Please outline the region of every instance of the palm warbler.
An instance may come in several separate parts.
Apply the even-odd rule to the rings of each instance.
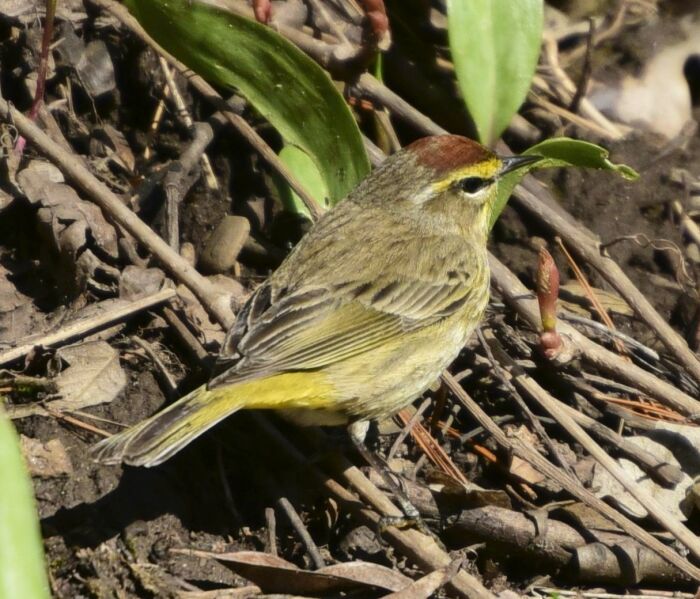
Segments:
[[[496,198],[500,176],[534,159],[530,157],[499,157],[477,143],[461,136],[445,135],[421,139],[386,160],[343,201],[319,220],[272,276],[250,298],[227,337],[217,364],[217,374],[206,384],[145,421],[96,445],[95,458],[107,463],[120,462],[150,467],[163,462],[219,421],[241,409],[274,409],[300,425],[337,425],[392,415],[425,391],[457,355],[483,316],[490,292],[486,245],[491,207]]]

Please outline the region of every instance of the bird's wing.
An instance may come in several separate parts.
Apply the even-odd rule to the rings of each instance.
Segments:
[[[210,389],[243,379],[283,371],[317,369],[375,348],[410,331],[430,325],[461,309],[471,298],[473,291],[461,280],[447,280],[441,283],[415,279],[382,277],[381,283],[360,280],[326,286],[302,287],[293,291],[282,290],[275,293],[270,281],[259,288],[243,309],[225,343],[217,369],[219,373],[210,381]]]

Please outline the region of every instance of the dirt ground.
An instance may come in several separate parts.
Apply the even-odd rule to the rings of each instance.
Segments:
[[[412,566],[343,513],[338,513],[302,469],[284,455],[247,414],[238,414],[161,466],[149,469],[99,465],[90,460],[87,449],[100,437],[61,419],[34,415],[14,421],[21,435],[46,443],[57,438],[71,461],[67,472],[54,477],[33,477],[53,592],[56,597],[174,597],[195,587],[203,591],[251,584],[220,563],[176,550],[195,549],[218,551],[269,550],[269,523],[265,513],[282,495],[295,505],[327,561],[369,560],[412,573]],[[668,205],[674,200],[684,200],[684,188],[670,179],[674,168],[696,173],[700,158],[700,133],[694,132],[680,148],[650,133],[636,132],[619,143],[605,142],[614,161],[631,165],[642,174],[638,182],[626,182],[614,174],[572,170],[538,173],[572,216],[597,233],[609,252],[654,306],[695,348],[698,338],[697,261],[679,259],[687,241]],[[217,136],[208,151],[222,191],[208,191],[200,179],[186,198],[181,213],[181,240],[192,242],[197,253],[221,216],[231,212],[249,218],[254,236],[277,249],[261,256],[243,252],[235,276],[247,291],[255,287],[271,270],[299,235],[297,223],[278,213],[269,192],[267,170],[245,144],[230,132]],[[61,325],[87,304],[115,295],[115,282],[76,293],[67,290],[55,263],[47,262],[37,224],[35,206],[19,198],[1,212],[0,223],[0,267],[19,292],[31,300],[31,310],[11,327],[3,319],[2,343],[12,343],[28,334]],[[169,402],[152,361],[132,344],[134,334],[152,345],[178,381],[178,391],[185,391],[206,380],[208,364],[194,364],[156,309],[142,314],[100,336],[118,350],[127,378],[126,390],[110,403],[86,408],[94,425],[113,431],[113,423],[132,424],[152,414]],[[156,137],[145,135],[157,100],[158,78],[150,77],[154,58],[126,33],[94,27],[93,15],[85,24],[85,39],[104,39],[116,69],[116,89],[94,105],[101,123],[109,123],[124,134],[136,156],[149,144],[160,163],[177,157],[184,147],[182,129],[167,115]],[[540,237],[547,240],[566,284],[573,277],[550,232],[516,207],[509,206],[496,226],[489,249],[532,289]],[[519,589],[535,574],[505,555],[495,556],[477,548],[465,552],[472,568],[492,590]],[[0,21],[0,57],[3,91],[24,109],[27,95],[9,93],[19,84],[24,40],[12,39],[9,23]],[[313,566],[305,550],[283,513],[276,508],[278,554],[301,567]],[[489,489],[504,486],[499,474],[481,464],[467,448],[453,448],[452,458],[472,481]],[[453,369],[475,368],[463,385],[477,398],[488,397],[492,384],[467,352]],[[633,317],[615,316],[617,327],[660,352],[663,346],[650,330]],[[50,352],[27,359],[27,374],[44,376],[51,361]],[[150,198],[140,215],[159,227],[161,196]],[[87,135],[63,121],[69,139],[87,154],[91,150]],[[615,68],[629,68],[630,41],[608,49],[620,62]],[[88,116],[93,109],[88,97],[78,89],[75,93],[75,114]],[[194,94],[186,99],[200,119],[211,110]],[[656,30],[663,41],[666,29],[645,31],[647,42],[636,57],[641,65]],[[402,457],[415,463],[422,452],[411,443],[402,446]],[[604,281],[584,266],[593,286],[610,289]],[[394,435],[381,436],[374,447],[386,449],[394,440]],[[274,145],[280,141],[263,125],[260,130]],[[594,64],[593,77],[609,67]],[[205,339],[205,348],[214,352],[216,343]],[[148,171],[149,163],[140,158],[138,168]],[[475,425],[463,419],[460,423],[467,431]],[[567,127],[565,134],[575,137],[578,130]],[[630,37],[640,36],[638,29],[627,32]],[[551,500],[566,496],[552,492]],[[499,398],[491,404],[501,410]]]

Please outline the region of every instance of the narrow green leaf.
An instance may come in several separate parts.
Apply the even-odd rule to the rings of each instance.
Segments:
[[[0,403],[0,495],[0,597],[5,598],[48,599],[50,595],[44,562],[42,543],[32,487],[19,447],[17,435],[12,424],[4,413]]]
[[[281,160],[295,175],[298,180],[322,208],[327,209],[331,204],[327,187],[316,164],[306,152],[293,145],[285,145],[279,154]],[[275,179],[283,206],[288,211],[302,214],[311,219],[309,212],[302,200],[286,182],[277,177]]]
[[[299,50],[270,28],[248,19],[201,4],[194,0],[125,0],[125,4],[142,25],[161,45],[200,75],[218,85],[237,89],[277,130],[287,143],[302,149],[314,162],[326,186],[331,202],[340,201],[369,171],[369,164],[358,127],[346,103],[325,71]]]
[[[543,20],[543,0],[447,0],[449,42],[460,89],[481,141],[489,146],[498,139],[526,97],[538,61]]]
[[[499,184],[498,197],[493,209],[491,219],[491,228],[495,222],[505,206],[514,188],[530,170],[557,167],[569,167],[590,168],[611,171],[628,180],[635,180],[640,176],[634,169],[626,165],[612,163],[609,159],[609,152],[604,148],[593,143],[562,137],[546,140],[527,149],[523,154],[542,157],[539,161],[527,165],[522,168],[512,172],[502,178]]]

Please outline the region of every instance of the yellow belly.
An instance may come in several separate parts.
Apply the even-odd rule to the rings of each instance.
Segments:
[[[322,370],[325,379],[334,390],[335,400],[315,409],[296,409],[280,411],[284,417],[299,425],[340,425],[356,419],[370,419],[390,416],[410,403],[431,385],[456,357],[475,328],[475,324],[467,324],[458,314],[444,321],[409,334],[391,343],[329,366]]]

